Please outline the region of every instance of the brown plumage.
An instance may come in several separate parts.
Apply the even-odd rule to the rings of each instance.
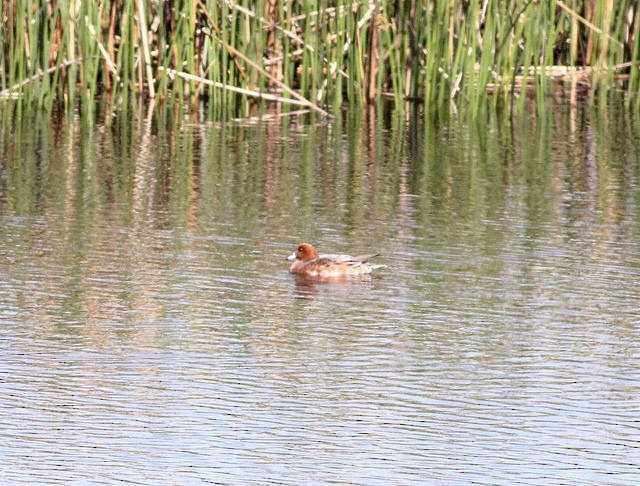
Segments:
[[[294,261],[289,269],[291,273],[308,277],[324,279],[329,278],[336,278],[358,276],[366,275],[378,268],[384,267],[384,265],[373,265],[369,263],[369,260],[379,255],[379,253],[368,254],[356,256],[344,255],[319,255],[314,247],[310,244],[306,243],[302,243],[296,248],[298,249],[287,258]]]

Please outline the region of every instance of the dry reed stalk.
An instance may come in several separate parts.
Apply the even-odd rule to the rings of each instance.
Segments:
[[[372,11],[371,21],[368,26],[369,30],[368,37],[367,53],[368,59],[368,81],[367,98],[370,103],[374,103],[376,98],[376,91],[379,53],[378,52],[378,31],[377,14],[379,6],[378,4],[378,0],[374,0],[371,5]]]
[[[110,72],[117,77],[117,69],[109,54],[104,46],[97,38],[96,32],[94,26],[90,22],[87,16],[85,16],[85,23],[92,37],[96,42],[106,64]]]
[[[236,118],[232,121],[241,122],[256,122],[268,120],[273,120],[291,116],[297,116],[310,113],[311,110],[307,109],[300,110],[295,110],[282,113],[269,113],[263,114],[258,117],[254,116],[246,118]]]
[[[576,20],[582,23],[586,26],[591,30],[606,37],[615,43],[620,47],[624,47],[624,44],[609,34],[605,32],[601,29],[566,5],[562,0],[556,0],[556,4],[565,11],[572,17]]]
[[[149,96],[151,98],[155,97],[154,79],[151,67],[151,58],[149,50],[148,33],[148,26],[147,26],[143,0],[136,0],[139,27],[142,44],[142,49],[143,53],[147,79]]]
[[[268,20],[262,17],[258,17],[254,12],[231,1],[227,0],[225,3],[231,8],[249,17],[257,20],[267,28],[279,31],[284,35],[292,40],[306,50],[316,55],[318,55],[316,49],[295,33],[290,30],[284,28],[280,25],[276,23],[272,23]],[[343,69],[337,69],[337,66],[325,57],[321,56],[322,61],[330,65],[331,73],[336,72],[348,80],[349,76]],[[295,17],[295,19],[300,20],[305,19],[304,15],[303,16]],[[335,7],[330,9],[326,9],[325,12],[330,11],[336,11]],[[320,14],[320,11],[313,12],[316,16]],[[292,21],[294,19],[288,19],[288,21]]]
[[[197,0],[197,3],[200,9],[207,19],[218,36],[219,38],[218,40],[223,46],[227,51],[233,60],[241,75],[243,79],[249,81],[249,77],[247,76],[246,72],[241,64],[239,63],[234,51],[236,49],[229,49],[230,45],[225,42],[221,39],[221,30],[215,22],[213,18],[208,11],[207,7],[201,0]]]
[[[0,91],[0,97],[14,97],[21,88],[36,80],[40,79],[47,74],[51,74],[58,70],[63,69],[72,65],[76,64],[80,64],[82,62],[82,58],[77,58],[73,60],[67,60],[63,61],[60,65],[54,66],[46,70],[42,70],[30,77],[16,84],[9,88]]]
[[[315,104],[308,100],[281,81],[277,79],[245,55],[220,38],[215,39],[220,42],[230,54],[241,59],[255,69],[259,73],[263,75],[273,82],[276,86],[280,87],[283,91],[288,93],[298,100],[301,101],[304,106],[308,106],[324,116],[331,117],[330,114]],[[213,18],[207,13],[207,17],[213,24]],[[199,5],[206,11],[205,7],[200,0]],[[220,32],[220,30],[216,28],[216,32]]]
[[[107,40],[107,46],[106,50],[108,59],[113,59],[115,52],[115,35],[117,14],[116,3],[113,3],[111,9],[110,21],[109,26]],[[111,91],[112,77],[107,75],[105,78],[105,86],[107,91]]]
[[[247,89],[212,81],[208,79],[187,73],[182,72],[169,68],[160,67],[159,69],[166,72],[170,77],[179,77],[186,80],[196,82],[252,97],[257,99],[292,104],[292,105],[305,106],[327,117],[331,117],[331,115],[318,107],[313,103],[305,99],[295,99],[287,98],[267,93]]]

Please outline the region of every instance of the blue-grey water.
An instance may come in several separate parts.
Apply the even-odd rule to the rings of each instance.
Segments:
[[[630,485],[640,481],[640,120],[621,110],[551,105],[543,112],[431,123],[419,112],[373,119],[352,113],[329,123],[294,117],[265,122],[232,121],[220,125],[174,111],[95,118],[85,113],[15,115],[5,106],[0,134],[0,476],[2,484],[479,484]],[[317,283],[292,279],[285,258],[303,240],[328,253],[381,251],[383,268],[371,278],[349,282]]]

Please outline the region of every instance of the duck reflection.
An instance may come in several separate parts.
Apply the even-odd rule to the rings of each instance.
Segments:
[[[364,275],[357,278],[350,277],[336,277],[320,279],[316,277],[309,277],[305,275],[293,275],[295,287],[295,297],[301,299],[312,299],[319,294],[327,294],[338,293],[343,294],[351,291],[355,288],[371,287],[373,279],[371,275]]]

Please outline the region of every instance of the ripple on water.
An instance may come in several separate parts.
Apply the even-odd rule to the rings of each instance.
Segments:
[[[113,188],[86,200],[66,193],[75,176],[69,172],[44,200],[41,216],[15,217],[16,206],[2,204],[0,285],[0,477],[7,483],[187,484],[205,482],[237,484],[631,484],[638,483],[640,430],[639,268],[635,184],[626,187],[624,214],[591,211],[591,206],[605,205],[616,194],[570,191],[554,171],[580,164],[574,159],[551,170],[539,160],[497,163],[492,155],[468,164],[455,160],[367,160],[367,179],[380,170],[391,182],[383,187],[319,186],[329,173],[339,179],[350,163],[351,146],[335,161],[316,157],[300,162],[300,152],[283,152],[276,174],[251,173],[252,161],[228,159],[239,147],[219,145],[224,161],[208,151],[211,140],[196,144],[205,153],[186,178],[157,166],[163,186],[149,174],[149,190],[136,186],[136,208],[130,207],[131,187]],[[325,248],[376,247],[388,267],[370,278],[346,283],[301,282],[288,274],[285,257],[302,234],[320,239]],[[88,193],[102,186],[97,172],[78,184]],[[246,153],[261,161],[248,140]],[[264,185],[268,194],[250,197]],[[303,181],[307,200],[296,191]]]

